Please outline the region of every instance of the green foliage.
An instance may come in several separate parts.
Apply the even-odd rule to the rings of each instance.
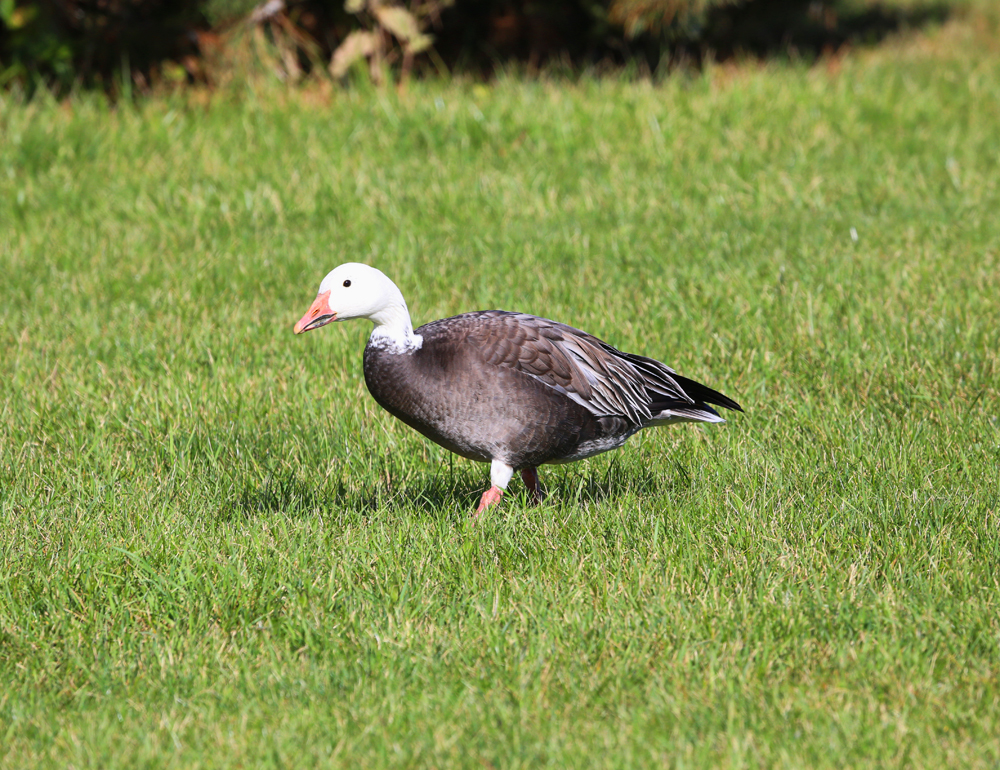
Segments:
[[[166,2],[162,0],[108,0],[98,3],[75,0],[56,2],[36,2],[32,0],[0,0],[0,84],[17,82],[31,92],[41,83],[59,92],[67,92],[75,85],[110,87],[117,78],[125,89],[131,88],[133,78],[142,83],[151,70],[165,60],[179,59],[198,50],[193,35],[202,19],[197,1]]]
[[[611,0],[607,15],[610,22],[621,27],[628,38],[633,38],[648,32],[659,33],[675,24],[701,21],[710,9],[735,4],[739,0]]]
[[[13,0],[0,0],[0,86],[13,82],[24,82],[41,65],[59,79],[68,80],[73,76],[73,53],[69,42],[59,34],[55,26],[44,12],[42,4],[37,2],[17,2]]]
[[[0,102],[0,585],[0,766],[7,767],[994,767],[1000,760],[1000,526],[1000,360],[1000,127],[1000,64],[994,31],[971,21],[883,52],[847,56],[828,69],[787,64],[718,68],[653,87],[648,81],[414,82],[408,92],[290,91],[276,84],[222,92],[207,106],[177,94],[111,109],[98,97]],[[361,352],[368,329],[358,321],[296,338],[291,331],[327,269],[350,258],[379,265],[401,285],[417,322],[480,307],[518,308],[571,322],[631,351],[653,355],[741,400],[748,412],[719,427],[680,426],[636,438],[615,454],[541,472],[551,497],[533,509],[519,488],[476,527],[467,521],[488,473],[427,442],[374,405],[362,384]]]
[[[247,17],[257,7],[261,4],[259,0],[206,0],[201,5],[202,12],[210,24],[218,25]]]

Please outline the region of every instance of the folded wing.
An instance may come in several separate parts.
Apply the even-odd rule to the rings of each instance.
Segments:
[[[701,384],[678,375],[670,368],[656,360],[622,352],[593,336],[570,326],[532,315],[502,311],[483,311],[449,318],[450,333],[459,332],[476,347],[487,364],[514,369],[538,380],[581,405],[597,417],[621,417],[638,426],[664,421],[683,420],[722,421],[709,403],[742,411],[736,402]]]

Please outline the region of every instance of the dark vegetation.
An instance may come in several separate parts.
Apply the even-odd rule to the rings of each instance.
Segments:
[[[282,75],[295,79],[312,74],[325,74],[338,47],[348,48],[345,69],[356,59],[367,57],[377,80],[379,66],[408,72],[467,72],[488,77],[499,67],[564,65],[571,71],[594,66],[634,66],[651,73],[677,66],[700,66],[707,56],[719,60],[742,55],[814,58],[850,45],[873,44],[895,32],[944,21],[953,6],[935,0],[903,6],[837,0],[543,0],[435,1],[403,7],[362,0],[273,0],[259,4],[251,0],[0,0],[0,85],[18,84],[30,91],[42,83],[60,93],[77,86],[102,88],[112,93],[152,87],[161,82],[213,82],[213,56],[247,36],[272,43]],[[402,22],[388,18],[385,10],[402,11]],[[352,33],[361,33],[345,47]]]

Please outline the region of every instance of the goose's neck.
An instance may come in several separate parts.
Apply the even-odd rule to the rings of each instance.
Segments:
[[[411,353],[422,347],[423,337],[414,333],[406,304],[403,302],[398,304],[394,303],[370,317],[373,323],[374,327],[369,339],[369,345],[396,354]]]

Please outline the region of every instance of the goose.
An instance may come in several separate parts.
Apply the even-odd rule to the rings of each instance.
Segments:
[[[293,329],[297,335],[335,322],[364,317],[374,324],[362,357],[365,382],[376,402],[397,418],[446,449],[472,460],[490,463],[490,488],[484,492],[473,517],[500,501],[516,470],[536,502],[542,499],[537,470],[539,465],[571,462],[621,447],[630,436],[645,428],[684,422],[724,423],[713,405],[742,413],[739,403],[651,358],[625,353],[579,329],[534,315],[498,310],[471,312],[431,322],[414,330],[401,290],[380,270],[361,263],[344,263],[333,270],[322,280],[315,300]]]

